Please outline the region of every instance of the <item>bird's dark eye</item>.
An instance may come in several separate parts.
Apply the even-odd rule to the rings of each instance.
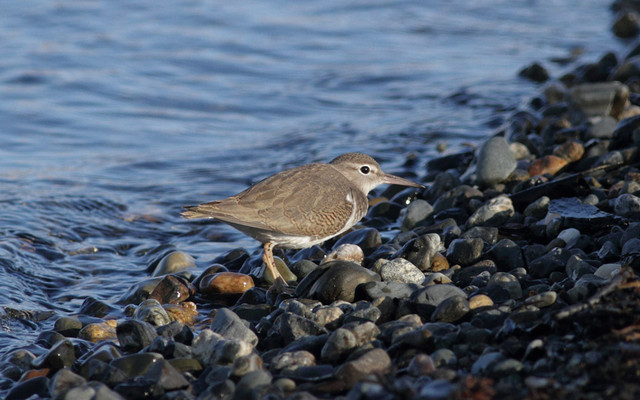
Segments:
[[[370,171],[370,167],[365,165],[360,168],[360,172],[363,174],[369,174]]]

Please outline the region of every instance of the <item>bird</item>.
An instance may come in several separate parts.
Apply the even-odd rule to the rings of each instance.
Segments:
[[[288,286],[277,269],[273,257],[273,248],[296,249],[307,248],[344,233],[362,219],[368,211],[368,193],[379,185],[390,184],[420,188],[425,188],[421,184],[384,172],[377,161],[369,155],[358,153],[345,153],[326,163],[310,163],[280,172],[263,179],[240,193],[224,199],[209,202],[194,206],[185,206],[181,215],[187,219],[216,219],[227,224],[262,243],[264,247],[263,261],[277,284]]]

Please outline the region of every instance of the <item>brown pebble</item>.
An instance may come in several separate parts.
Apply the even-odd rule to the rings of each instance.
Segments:
[[[439,253],[436,253],[433,258],[431,266],[431,271],[436,272],[446,270],[450,268],[450,265],[447,260],[446,257]]]
[[[202,279],[199,286],[199,291],[203,294],[237,294],[242,293],[255,286],[252,278],[248,275],[232,272],[222,272],[208,276]]]
[[[117,321],[115,320],[109,320],[99,323],[92,323],[87,325],[81,329],[78,335],[79,338],[95,343],[96,343],[102,340],[115,340],[117,337],[116,331]]]
[[[469,303],[470,309],[476,309],[482,307],[489,307],[494,305],[494,304],[491,298],[486,295],[482,294],[479,294],[474,296],[469,299]]]
[[[182,323],[182,324],[191,326],[195,323],[198,316],[198,312],[196,304],[192,302],[188,301],[183,303],[177,304],[170,304],[162,305],[171,320],[175,320]]]
[[[29,370],[23,373],[19,381],[22,382],[35,378],[42,376],[46,376],[49,374],[50,370],[49,368],[45,368],[41,369],[35,369]]]
[[[569,141],[555,148],[553,152],[554,155],[563,159],[570,163],[577,161],[581,159],[584,153],[584,146],[580,143],[576,141]]]
[[[195,289],[189,281],[179,276],[171,275],[165,275],[162,279],[151,293],[148,298],[157,300],[161,304],[173,303],[174,304],[186,301],[195,293]]]
[[[554,175],[567,165],[568,163],[567,161],[559,157],[552,155],[547,155],[533,162],[529,167],[528,171],[531,176],[536,176],[546,174]]]

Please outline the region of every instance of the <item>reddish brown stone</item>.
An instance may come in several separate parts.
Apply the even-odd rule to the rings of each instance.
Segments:
[[[242,293],[255,286],[252,278],[248,275],[231,272],[222,272],[202,278],[199,286],[199,291],[204,294],[237,294]]]
[[[547,155],[533,162],[530,166],[528,171],[531,176],[534,176],[546,174],[554,175],[567,165],[568,163],[567,161],[559,157],[552,155]]]

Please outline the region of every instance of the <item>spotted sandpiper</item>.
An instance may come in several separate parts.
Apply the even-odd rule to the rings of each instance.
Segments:
[[[327,164],[321,163],[311,163],[280,172],[265,179],[236,195],[196,206],[187,206],[182,216],[188,219],[201,218],[213,218],[224,222],[264,244],[263,260],[277,283],[285,284],[275,265],[273,254],[273,247],[292,249],[306,248],[325,241],[348,230],[366,215],[368,208],[367,194],[380,184],[392,184],[422,188],[424,186],[406,179],[383,172],[378,163],[370,156],[359,153],[347,153],[337,157]]]

